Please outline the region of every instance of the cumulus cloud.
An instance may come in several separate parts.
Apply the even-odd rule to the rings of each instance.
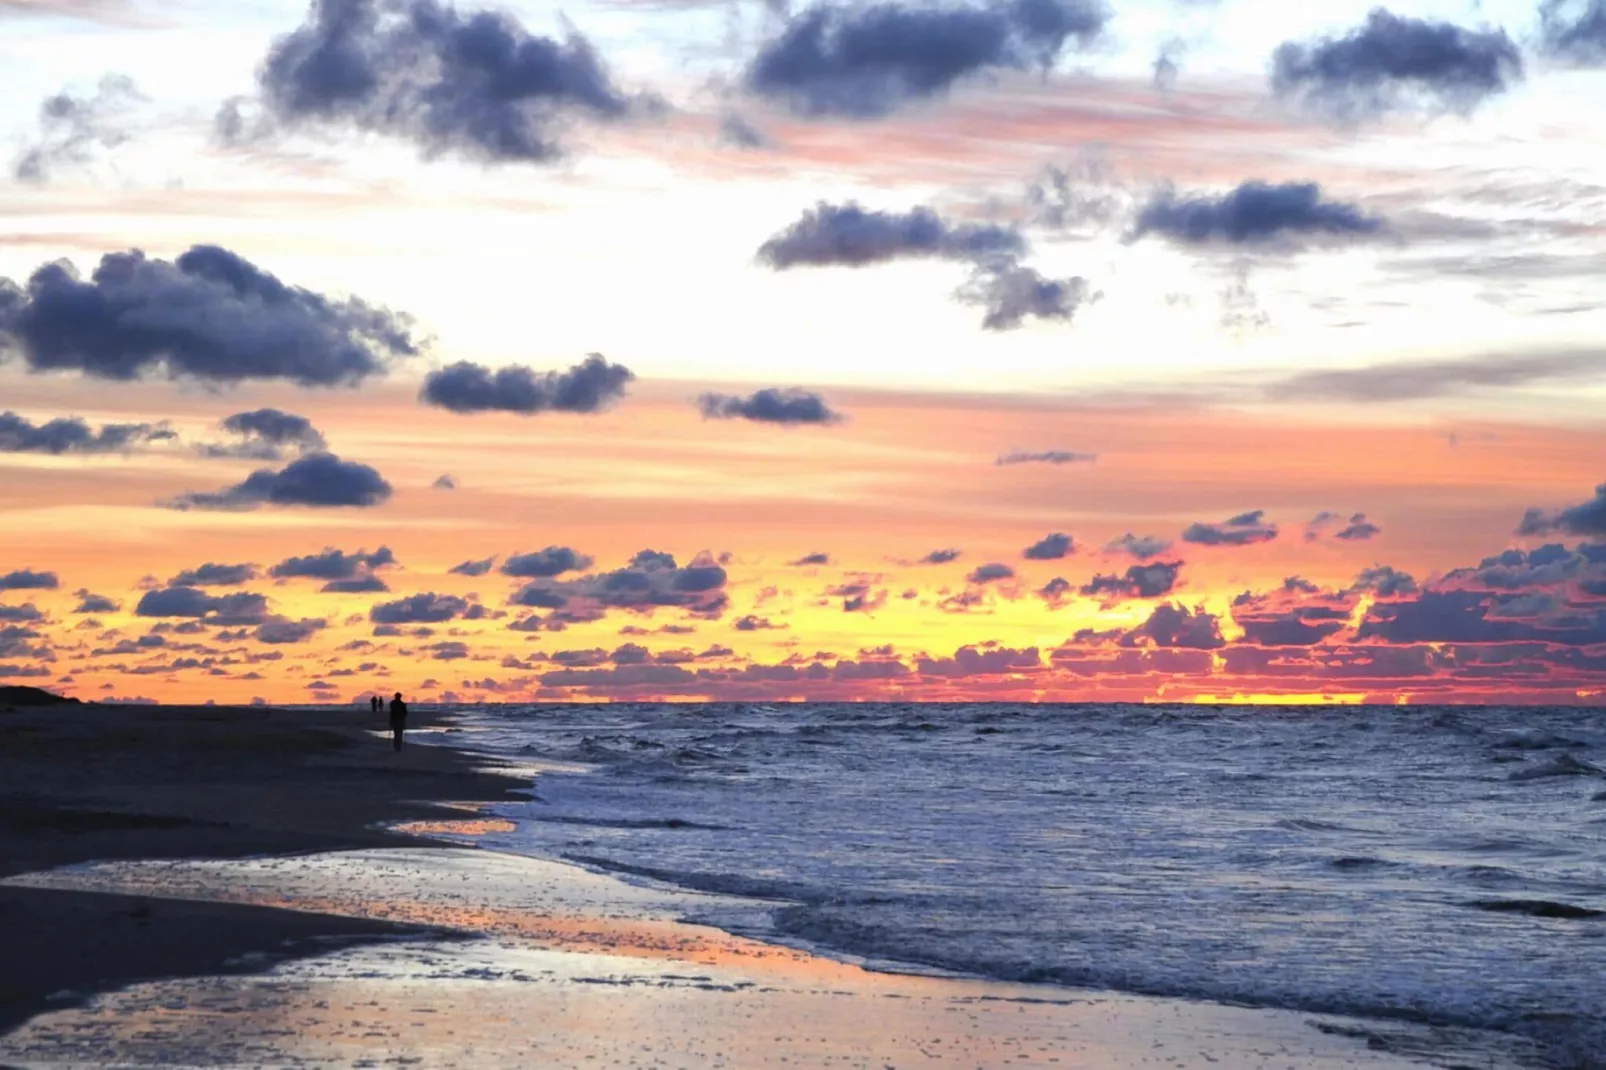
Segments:
[[[215,625],[258,624],[268,616],[266,596],[252,592],[240,592],[214,596],[196,587],[176,586],[150,590],[144,593],[134,611],[136,615],[145,617],[197,619]]]
[[[871,118],[887,115],[908,102],[943,95],[964,78],[997,69],[1050,68],[1070,42],[1082,48],[1099,36],[1109,15],[1098,0],[997,0],[979,5],[901,3],[893,1],[867,5],[817,4],[791,18],[778,35],[763,46],[744,74],[747,87],[756,94],[783,102],[802,115]]]
[[[344,461],[332,454],[318,453],[301,457],[280,470],[258,469],[240,483],[217,492],[189,492],[168,503],[171,508],[213,510],[251,510],[266,504],[317,507],[370,507],[379,505],[391,496],[392,488],[373,467],[360,463]]]
[[[1591,536],[1606,535],[1606,483],[1596,487],[1594,498],[1577,505],[1552,511],[1535,508],[1527,510],[1517,530],[1517,535],[1528,536],[1562,533]]]
[[[1182,195],[1170,188],[1162,189],[1139,211],[1130,235],[1135,239],[1153,233],[1184,244],[1200,245],[1214,243],[1237,245],[1262,243],[1290,235],[1363,236],[1381,232],[1383,222],[1352,205],[1323,199],[1318,183],[1270,183],[1247,181],[1223,195],[1198,194]]]
[[[364,575],[351,578],[332,580],[324,584],[320,589],[320,593],[349,594],[374,593],[384,593],[390,590],[389,586],[382,578],[372,575]]]
[[[327,546],[321,553],[290,557],[272,567],[268,573],[275,578],[309,578],[333,581],[351,579],[365,575],[375,569],[394,566],[398,563],[391,549],[382,545],[372,553],[362,550],[351,553]]]
[[[1545,51],[1550,55],[1585,66],[1606,66],[1606,0],[1546,0],[1541,5],[1542,38]]]
[[[1097,461],[1099,454],[1064,450],[1031,451],[1016,449],[996,457],[995,465],[1002,466],[1037,463],[1057,465],[1080,463],[1091,463]]]
[[[1183,561],[1149,563],[1130,566],[1121,575],[1097,574],[1078,590],[1082,595],[1110,601],[1139,598],[1156,598],[1168,594],[1175,588]]]
[[[1490,96],[1501,93],[1523,77],[1523,62],[1515,43],[1501,30],[1470,30],[1449,23],[1399,16],[1377,7],[1362,26],[1341,37],[1328,37],[1309,43],[1288,42],[1280,46],[1273,57],[1272,85],[1277,95],[1308,108],[1348,120],[1377,115],[1390,110],[1417,107],[1466,113]]]
[[[0,621],[13,623],[24,622],[37,622],[45,619],[45,615],[31,603],[26,603],[21,605],[0,605]]]
[[[566,123],[579,116],[612,121],[628,114],[632,103],[614,84],[600,57],[584,38],[572,32],[564,42],[530,33],[514,16],[494,11],[461,12],[436,0],[318,0],[304,25],[274,42],[257,74],[262,102],[272,120],[286,127],[313,125],[344,126],[406,139],[419,147],[426,157],[453,155],[482,162],[548,162],[563,156],[559,137]],[[227,140],[244,135],[244,117],[237,100],[219,113],[218,128]]]
[[[915,668],[921,675],[951,678],[1008,674],[1038,669],[1043,665],[1038,648],[1013,649],[1004,647],[980,648],[974,645],[958,648],[952,658],[937,658],[923,657],[916,659]]]
[[[118,612],[121,608],[121,604],[115,600],[105,596],[93,593],[82,587],[74,594],[79,598],[79,602],[72,612],[76,614],[107,613]]]
[[[778,625],[766,618],[752,614],[748,614],[736,620],[732,626],[735,630],[749,632],[780,629],[786,626]]]
[[[1022,550],[1023,557],[1029,560],[1054,560],[1063,558],[1077,551],[1072,535],[1061,533],[1053,533]]]
[[[305,619],[295,620],[284,618],[275,618],[261,622],[253,634],[258,641],[268,644],[286,644],[303,642],[311,638],[326,626],[326,621],[319,619]]]
[[[52,571],[38,571],[28,568],[23,568],[0,574],[0,590],[41,589],[56,589],[60,587],[58,575]]]
[[[581,571],[595,564],[592,558],[567,547],[549,546],[543,550],[509,556],[499,570],[505,575],[524,578],[548,578],[572,571]]]
[[[168,585],[174,587],[236,586],[257,578],[258,566],[249,563],[229,564],[207,563],[191,569],[185,569],[168,581]]]
[[[994,562],[980,565],[967,575],[967,582],[975,584],[986,584],[995,581],[1014,578],[1016,573],[1009,565]]]
[[[391,602],[380,603],[371,607],[369,617],[373,623],[395,625],[413,623],[440,623],[462,615],[468,611],[469,605],[466,599],[457,596],[424,592]]]
[[[1201,545],[1240,547],[1268,542],[1276,538],[1279,530],[1276,525],[1264,522],[1264,510],[1255,510],[1232,517],[1221,523],[1195,522],[1182,532],[1182,541]]]
[[[596,620],[612,608],[648,614],[659,608],[677,608],[697,617],[718,618],[728,608],[729,598],[724,589],[728,576],[716,558],[705,550],[682,568],[671,554],[649,549],[638,552],[624,568],[562,580],[540,580],[523,587],[510,600],[513,605],[549,609],[572,620]]]
[[[486,575],[495,565],[496,557],[492,556],[485,559],[469,560],[462,562],[448,570],[450,574],[454,574],[475,577]]]
[[[813,552],[787,563],[793,567],[804,567],[829,565],[832,561],[828,552]]]
[[[1410,574],[1399,571],[1390,566],[1381,565],[1366,569],[1358,574],[1350,589],[1354,591],[1369,591],[1381,598],[1391,598],[1417,593],[1420,589],[1418,583]]]
[[[238,255],[216,246],[198,245],[169,262],[136,251],[106,254],[88,282],[81,279],[70,264],[58,261],[36,269],[25,288],[0,278],[0,357],[19,351],[30,371],[76,370],[101,379],[131,380],[156,374],[217,384],[254,380],[285,380],[308,386],[351,384],[383,372],[391,361],[419,352],[404,318],[353,298],[338,300],[285,284]]]
[[[1105,553],[1131,556],[1141,561],[1162,555],[1171,549],[1172,542],[1157,536],[1139,536],[1128,532],[1106,544],[1104,548]]]
[[[621,365],[612,364],[595,352],[569,370],[538,372],[526,366],[516,365],[492,369],[463,360],[428,374],[419,397],[421,401],[460,413],[504,411],[530,415],[548,411],[582,413],[594,413],[606,409],[623,396],[635,373]]]
[[[978,265],[968,282],[955,291],[960,302],[984,307],[983,329],[999,331],[1017,329],[1028,318],[1069,322],[1083,304],[1099,296],[1091,292],[1085,279],[1078,277],[1050,278],[1032,267],[1011,261],[995,261]]]
[[[955,548],[941,548],[927,553],[916,564],[944,564],[952,562],[961,556],[962,551]]]
[[[798,388],[764,388],[746,397],[709,392],[699,395],[698,406],[705,419],[744,419],[750,421],[788,425],[799,424],[828,424],[841,421],[844,417],[830,408],[820,395]]]
[[[325,449],[326,441],[307,418],[270,407],[228,415],[220,423],[221,429],[238,437],[235,442],[202,444],[198,448],[203,455],[213,457],[234,457],[261,460],[281,460],[287,447],[302,453],[319,452]]]
[[[459,488],[459,484],[456,478],[449,474],[442,474],[431,484],[432,489],[441,490],[455,490]]]
[[[1122,636],[1119,645],[1193,649],[1218,649],[1226,645],[1219,626],[1219,618],[1200,609],[1192,610],[1174,603],[1157,605],[1146,621]]]
[[[12,170],[19,182],[45,183],[61,172],[90,163],[101,152],[116,148],[130,140],[132,112],[145,100],[129,77],[114,74],[103,77],[93,95],[77,95],[65,90],[46,98],[39,107],[39,134],[20,153]]]
[[[80,418],[56,418],[38,425],[12,411],[0,412],[0,452],[63,454],[74,453],[83,454],[125,451],[153,441],[172,439],[176,435],[164,424],[136,423],[106,424],[95,430]],[[3,315],[4,293],[0,290],[0,315]]]
[[[1325,510],[1311,519],[1305,527],[1305,541],[1314,542],[1330,538],[1348,542],[1367,541],[1381,534],[1382,528],[1368,519],[1364,513],[1354,513],[1346,517],[1341,514]]]
[[[858,266],[912,258],[938,258],[969,261],[999,256],[1018,256],[1026,251],[1026,241],[1017,230],[996,224],[950,223],[929,208],[917,207],[906,212],[869,210],[852,201],[839,205],[820,202],[787,229],[766,241],[757,252],[760,262],[779,271],[800,266]]]

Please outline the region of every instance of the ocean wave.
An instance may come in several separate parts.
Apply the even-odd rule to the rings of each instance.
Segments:
[[[1569,754],[1564,753],[1541,763],[1533,764],[1513,772],[1506,778],[1512,781],[1524,781],[1563,776],[1593,776],[1606,777],[1606,770],[1589,762],[1578,759]]]
[[[1485,911],[1523,915],[1545,919],[1579,920],[1606,917],[1606,910],[1602,910],[1577,906],[1573,904],[1531,899],[1487,899],[1469,901],[1460,905]]]

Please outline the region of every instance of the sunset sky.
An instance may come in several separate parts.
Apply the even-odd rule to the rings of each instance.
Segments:
[[[401,690],[417,701],[923,699],[1599,702],[1606,683],[1606,118],[1606,0],[1285,4],[1259,0],[886,0],[596,0],[452,5],[432,0],[0,0],[0,679],[102,700],[344,702]]]

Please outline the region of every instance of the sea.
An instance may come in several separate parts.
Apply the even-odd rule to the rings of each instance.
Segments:
[[[1551,1066],[1606,1067],[1606,714],[1589,708],[835,704],[763,705],[620,704],[462,707],[444,741],[533,769],[531,797],[495,808],[512,828],[483,838],[492,849],[567,861],[632,880],[741,896],[693,921],[882,968],[1177,997],[1483,1030],[1532,1039]]]

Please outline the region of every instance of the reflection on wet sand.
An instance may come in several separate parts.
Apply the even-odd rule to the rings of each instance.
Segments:
[[[1408,1053],[1430,1051],[1441,1059],[1454,1038],[1424,1030],[1314,1029],[1308,1015],[930,977],[884,974],[679,921],[711,905],[711,896],[627,884],[561,864],[472,850],[386,850],[242,860],[95,864],[12,879],[14,884],[248,903],[418,924],[435,932],[285,964],[264,975],[145,983],[39,1018],[0,1040],[0,1061],[24,1066],[117,1065],[431,1066],[533,1065],[546,1067],[1047,1066],[1121,1068],[1161,1062],[1242,1067],[1420,1066]]]

